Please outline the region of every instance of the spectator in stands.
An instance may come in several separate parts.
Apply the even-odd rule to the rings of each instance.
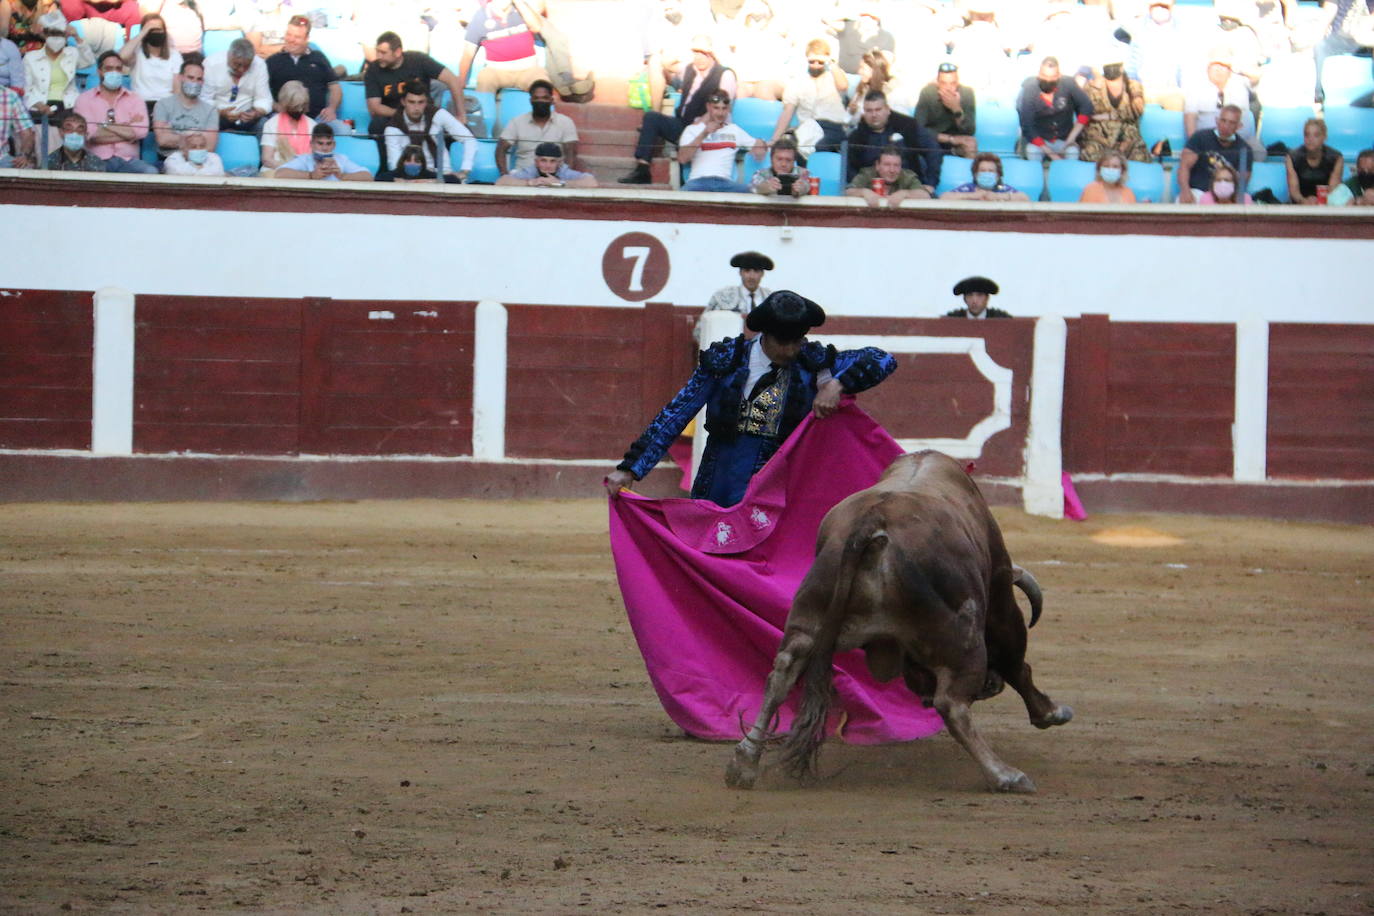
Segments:
[[[79,95],[73,110],[85,116],[88,126],[88,151],[106,162],[106,171],[139,174],[157,174],[157,168],[140,160],[140,143],[149,131],[148,108],[143,99],[124,87],[124,65],[118,53],[109,51],[101,55],[98,64],[100,85]]]
[[[1198,196],[1197,203],[1204,205],[1221,205],[1249,204],[1254,203],[1250,195],[1241,191],[1242,184],[1239,180],[1238,173],[1227,164],[1213,166],[1211,187]]]
[[[202,34],[207,27],[197,0],[154,0],[156,7],[145,1],[141,5],[145,12],[156,12],[163,17],[170,38],[171,46],[183,56],[193,53],[202,53]]]
[[[959,281],[953,288],[953,295],[964,297],[965,306],[946,312],[943,317],[962,318],[973,320],[984,320],[992,318],[1008,318],[1012,317],[1007,311],[988,306],[989,296],[999,294],[999,286],[988,278],[980,276],[972,276]]]
[[[807,73],[788,82],[783,94],[783,106],[769,142],[776,144],[788,130],[794,116],[798,122],[795,132],[798,146],[806,149],[809,156],[811,151],[838,151],[845,139],[847,116],[843,95],[848,87],[847,77],[832,57],[830,45],[820,38],[809,42],[806,48]]]
[[[749,193],[752,187],[734,179],[736,152],[750,146],[751,153],[756,160],[762,160],[766,147],[762,138],[754,138],[730,120],[731,98],[722,91],[718,90],[707,99],[706,112],[683,130],[678,142],[678,162],[691,165],[691,178],[682,185],[683,191],[726,192]]]
[[[1146,16],[1131,25],[1129,31],[1121,30],[1117,35],[1130,42],[1131,52],[1127,68],[1128,75],[1139,80],[1144,90],[1147,104],[1158,104],[1167,110],[1180,111],[1184,106],[1183,78],[1190,40],[1173,15],[1174,0],[1151,0]]]
[[[1323,83],[1325,62],[1329,57],[1353,53],[1365,47],[1374,46],[1374,19],[1366,0],[1322,0],[1322,13],[1329,17],[1323,37],[1314,48],[1315,76],[1314,100],[1319,104],[1324,104],[1325,98]]]
[[[771,149],[769,166],[755,171],[750,183],[753,192],[765,196],[784,196],[801,197],[810,193],[810,177],[808,172],[797,165],[797,144],[789,138],[783,137],[774,142]]]
[[[87,144],[88,125],[86,119],[74,110],[63,113],[59,122],[62,144],[61,148],[51,153],[47,158],[46,167],[48,171],[66,171],[107,172],[106,162],[88,151]]]
[[[1209,61],[1206,68],[1206,79],[1197,81],[1188,93],[1185,101],[1184,122],[1185,134],[1190,136],[1198,130],[1212,129],[1216,126],[1218,113],[1225,105],[1233,105],[1247,111],[1251,104],[1250,84],[1246,78],[1234,72],[1224,49],[1214,48],[1209,55]]]
[[[204,82],[204,67],[200,62],[183,60],[180,69],[180,80],[177,92],[157,102],[153,109],[152,122],[160,155],[166,157],[184,148],[185,138],[191,134],[199,134],[206,140],[205,149],[212,149],[217,143],[219,117],[214,108],[201,99]]]
[[[25,87],[25,77],[22,56],[17,44],[0,34],[0,87],[15,89],[22,91]]]
[[[972,167],[973,181],[956,187],[940,195],[941,200],[975,200],[1005,202],[1029,202],[1028,195],[1003,182],[1003,168],[1001,160],[997,154],[989,152],[981,152],[975,155]]]
[[[894,72],[894,57],[891,52],[875,50],[867,53],[861,61],[858,82],[850,96],[850,100],[847,107],[848,123],[852,126],[861,121],[863,100],[872,92],[881,92],[888,100],[889,106],[904,111],[913,110],[916,103],[915,98],[908,98],[907,88]]]
[[[167,158],[163,166],[164,173],[169,175],[211,177],[222,177],[226,175],[222,160],[218,155],[208,149],[205,137],[201,133],[191,132],[184,139],[184,149],[175,152]]]
[[[857,14],[829,23],[834,32],[838,46],[838,63],[845,73],[858,75],[861,61],[871,51],[895,52],[895,38],[882,25],[878,0],[862,0],[857,7]]]
[[[1289,192],[1292,203],[1314,205],[1319,203],[1317,187],[1326,186],[1328,191],[1337,187],[1344,173],[1344,161],[1341,153],[1326,144],[1327,132],[1325,121],[1312,117],[1305,122],[1303,143],[1301,147],[1291,150],[1285,159]]]
[[[1081,136],[1082,159],[1097,161],[1108,152],[1117,152],[1129,159],[1145,162],[1151,161],[1150,153],[1141,135],[1140,122],[1145,106],[1144,90],[1140,83],[1125,76],[1123,63],[1124,53],[1117,55],[1118,48],[1124,52],[1124,46],[1117,44],[1108,55],[1114,59],[1103,64],[1101,75],[1089,83],[1087,93],[1093,113]]]
[[[1037,76],[1026,80],[1017,104],[1026,159],[1037,162],[1046,159],[1077,159],[1081,155],[1076,141],[1094,114],[1092,103],[1071,77],[1061,77],[1058,60],[1052,56],[1042,59]]]
[[[120,49],[119,54],[130,75],[130,89],[148,103],[150,116],[156,103],[173,95],[175,78],[179,72],[183,61],[182,56],[171,44],[165,22],[159,14],[149,13],[143,17],[139,34]]]
[[[897,146],[889,145],[881,150],[877,161],[872,165],[859,170],[844,192],[846,196],[863,198],[870,207],[897,207],[905,199],[930,199],[932,195],[915,172],[903,167],[902,152]]]
[[[96,19],[106,20],[123,28],[126,38],[133,27],[139,23],[141,14],[138,0],[61,0],[61,11],[67,20]]]
[[[277,96],[277,113],[264,122],[260,145],[261,175],[265,177],[273,177],[276,169],[286,162],[310,152],[312,133],[316,122],[308,116],[309,92],[303,83],[297,80],[290,80],[281,87]]]
[[[1018,43],[1005,33],[997,19],[996,4],[990,0],[968,0],[963,7],[963,26],[950,33],[951,51],[953,58],[960,62],[962,69],[961,82],[980,92],[1000,91],[1002,84],[1008,79],[1010,67],[1008,55],[1016,52],[1010,46]]]
[[[18,94],[8,87],[0,87],[0,168],[28,168],[34,164],[35,135],[33,123]]]
[[[1180,155],[1176,173],[1179,187],[1178,203],[1194,203],[1194,193],[1210,190],[1213,182],[1212,172],[1219,165],[1227,165],[1241,177],[1240,184],[1243,188],[1248,182],[1252,159],[1251,149],[1238,134],[1242,119],[1241,109],[1235,105],[1226,105],[1218,115],[1215,129],[1199,130],[1190,136]]]
[[[336,141],[332,128],[327,124],[318,123],[312,130],[311,151],[292,160],[277,169],[275,178],[287,178],[339,181],[373,181],[373,175],[364,167],[353,162],[347,157],[335,151]]]
[[[1351,179],[1333,188],[1328,199],[1328,206],[1374,206],[1374,149],[1366,149],[1359,153],[1356,160],[1356,170]]]
[[[1097,159],[1096,178],[1083,189],[1079,199],[1080,203],[1136,203],[1134,191],[1125,184],[1127,172],[1127,158],[1120,152],[1111,150],[1104,153]]]
[[[529,84],[531,111],[512,118],[503,126],[496,148],[496,160],[499,172],[504,175],[508,170],[508,155],[513,145],[516,154],[515,169],[522,169],[534,164],[535,148],[545,142],[559,143],[566,160],[576,164],[579,135],[575,123],[567,116],[554,111],[555,89],[550,81],[541,79]]]
[[[729,262],[731,267],[738,269],[740,283],[716,290],[709,298],[703,313],[720,310],[731,311],[746,317],[771,294],[772,290],[761,285],[765,273],[774,269],[774,263],[768,256],[756,251],[744,251],[733,256]],[[700,343],[701,321],[699,317],[693,334]],[[745,337],[755,337],[755,332],[746,330]]]
[[[6,37],[14,42],[22,54],[43,48],[44,42],[44,30],[39,24],[40,18],[57,7],[60,13],[60,4],[55,0],[0,0],[0,37]]]
[[[765,0],[745,0],[740,10],[741,27],[735,30],[731,36],[729,51],[739,82],[739,97],[750,97],[773,101],[781,100],[785,91],[783,75],[787,73],[791,62],[795,59],[796,49],[784,36],[780,29],[781,24],[774,16],[773,7]]]
[[[946,61],[938,65],[935,81],[922,89],[916,108],[915,117],[921,126],[934,133],[937,141],[945,152],[971,158],[977,151],[977,142],[974,136],[976,128],[976,107],[975,94],[972,88],[960,85],[959,70],[955,63]]]
[[[513,0],[480,0],[480,5],[468,23],[463,54],[458,73],[459,85],[466,85],[476,53],[482,47],[486,52],[486,63],[477,76],[477,91],[494,92],[504,88],[527,90],[535,80],[549,80],[549,74],[540,64],[535,49],[535,33]]]
[[[634,153],[637,165],[629,174],[619,179],[622,184],[651,184],[650,159],[656,145],[661,141],[677,143],[686,127],[706,115],[708,99],[722,94],[728,101],[734,98],[737,87],[736,75],[717,61],[710,35],[696,35],[692,43],[692,61],[683,67],[679,75],[680,101],[673,116],[664,115],[654,109],[645,111]]]
[[[43,47],[28,52],[23,58],[25,70],[25,101],[36,118],[45,115],[54,116],[73,107],[80,92],[76,71],[94,65],[96,61],[92,50],[58,10],[52,10],[37,19],[44,38]],[[74,45],[68,45],[68,38],[74,39]]]
[[[418,145],[409,145],[402,150],[395,169],[381,172],[375,179],[380,182],[412,183],[435,182],[437,175],[432,169],[426,168],[424,150]]]
[[[597,188],[597,181],[592,174],[575,170],[566,165],[563,148],[553,142],[544,142],[537,145],[533,164],[516,170],[499,178],[496,184],[510,186]]]
[[[219,129],[247,133],[260,133],[264,119],[272,113],[272,99],[266,63],[255,55],[253,46],[245,37],[232,41],[227,50],[209,56],[205,61],[205,88],[201,97],[219,112]]]
[[[433,102],[425,84],[417,80],[403,86],[400,108],[385,129],[384,136],[387,168],[394,173],[399,166],[401,153],[407,145],[421,146],[427,169],[437,172],[441,171],[439,163],[442,155],[445,181],[451,183],[464,183],[471,171],[477,150],[477,143],[471,131],[448,111],[438,108]],[[463,141],[463,162],[457,170],[452,169],[447,148],[454,141]]]
[[[289,5],[271,0],[257,0],[255,7],[247,7],[252,12],[242,12],[244,37],[252,44],[256,55],[264,60],[280,52],[285,45],[287,28],[292,15]],[[236,3],[236,10],[243,10],[244,4]]]
[[[308,92],[307,113],[312,121],[330,124],[337,136],[353,134],[353,128],[339,118],[338,112],[342,102],[342,90],[335,72],[327,56],[309,45],[311,26],[309,17],[302,15],[292,15],[287,22],[281,50],[266,59],[269,87],[273,97],[279,97],[282,87],[289,81],[299,81]]]
[[[376,58],[365,73],[365,89],[368,111],[370,116],[369,133],[380,140],[388,123],[400,109],[402,88],[408,83],[419,79],[427,88],[434,79],[442,82],[451,94],[451,112],[461,122],[465,120],[463,105],[463,84],[453,73],[429,55],[416,51],[404,51],[400,37],[393,32],[385,32],[378,36],[375,47]]]
[[[903,151],[903,166],[917,174],[928,191],[932,192],[939,183],[943,152],[933,134],[919,125],[913,117],[893,112],[884,93],[873,91],[864,96],[862,122],[849,134],[848,167],[847,176],[850,181],[861,169],[875,164],[882,150],[888,146],[896,146]]]

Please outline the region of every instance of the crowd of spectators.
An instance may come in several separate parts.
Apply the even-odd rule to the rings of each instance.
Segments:
[[[650,184],[652,159],[669,143],[685,171],[683,189],[802,196],[816,185],[811,156],[839,153],[842,192],[874,206],[895,206],[905,199],[1021,200],[1030,198],[1007,180],[1009,160],[1093,162],[1081,199],[1099,203],[1132,202],[1131,165],[1164,162],[1175,170],[1179,202],[1245,200],[1254,163],[1271,159],[1284,165],[1283,196],[1297,203],[1370,202],[1355,152],[1374,145],[1374,129],[1355,146],[1329,143],[1326,119],[1335,104],[1368,108],[1374,99],[1374,66],[1364,98],[1326,101],[1335,57],[1366,53],[1374,40],[1374,0],[634,0],[625,0],[617,11],[642,34],[644,73],[631,82],[631,104],[644,110],[632,168],[621,183]],[[253,172],[271,176],[352,179],[466,181],[477,149],[464,88],[528,91],[531,110],[510,119],[493,138],[499,177],[540,186],[587,186],[576,127],[554,104],[591,97],[592,75],[574,73],[567,36],[541,0],[473,0],[456,4],[378,0],[0,0],[0,165],[147,173],[221,175],[225,166],[217,152],[226,134],[251,135],[261,150]],[[320,29],[357,36],[358,65],[340,67],[315,40]],[[1265,128],[1264,111],[1310,106],[1301,137]],[[740,124],[731,109],[744,97],[778,105],[766,125]],[[341,80],[360,80],[366,100],[366,118],[342,119]],[[1153,109],[1182,119],[1176,150],[1145,128]],[[376,165],[370,170],[339,151],[348,135],[376,142]],[[238,28],[242,37],[207,55],[206,35]],[[958,157],[970,181],[940,181],[949,156]],[[1016,128],[992,138],[978,124],[995,114]],[[85,119],[85,143],[77,145],[71,114]]]

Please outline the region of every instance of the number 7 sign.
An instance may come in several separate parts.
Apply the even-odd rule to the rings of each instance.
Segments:
[[[670,275],[670,263],[667,250],[657,238],[642,232],[622,234],[610,243],[603,254],[602,263],[603,277],[609,289],[619,297],[628,301],[644,301],[659,293],[666,285]]]

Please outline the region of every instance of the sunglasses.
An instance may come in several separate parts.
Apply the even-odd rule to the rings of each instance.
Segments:
[[[713,95],[707,98],[708,103],[721,104],[719,103],[729,104],[730,100],[729,96],[719,95]]]
[[[958,71],[958,66],[953,63],[945,62],[938,65],[938,73],[949,73]]]

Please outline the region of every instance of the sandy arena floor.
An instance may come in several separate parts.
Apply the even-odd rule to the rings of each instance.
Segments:
[[[658,708],[626,622],[608,555],[603,501],[560,502],[377,502],[316,504],[0,505],[0,657],[5,725],[0,752],[0,911],[21,913],[222,911],[343,913],[744,911],[803,913],[1370,913],[1374,907],[1374,622],[1371,618],[1374,536],[1371,529],[1162,516],[1099,517],[1079,525],[999,511],[1014,559],[1034,570],[1048,598],[1029,653],[1040,687],[1078,712],[1070,726],[1038,732],[1011,691],[974,709],[993,748],[1039,783],[1038,796],[997,796],[984,791],[975,765],[946,734],[916,744],[870,748],[827,746],[822,785],[802,788],[771,774],[751,793],[724,788],[728,746],[685,739]]]

